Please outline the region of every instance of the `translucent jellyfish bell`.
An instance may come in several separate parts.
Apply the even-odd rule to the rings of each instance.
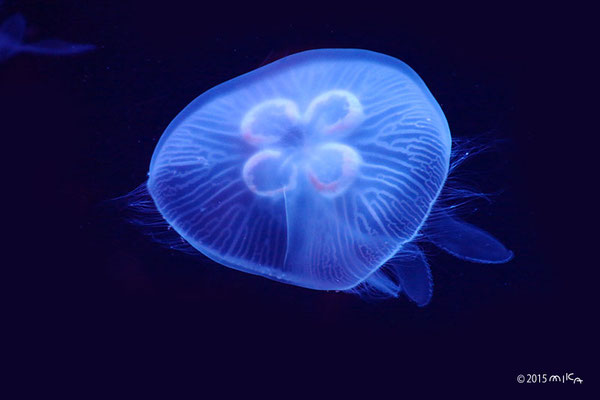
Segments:
[[[371,51],[351,49],[321,49],[295,54],[224,83],[199,96],[174,119],[160,139],[151,162],[147,187],[161,216],[195,249],[223,265],[283,282],[314,289],[356,291],[369,290],[395,296],[402,291],[419,304],[427,304],[431,295],[431,276],[425,257],[411,241],[419,231],[431,233],[433,243],[459,257],[480,262],[505,262],[512,254],[488,234],[445,213],[422,229],[446,179],[449,168],[451,137],[446,120],[438,104],[417,74],[398,59]],[[385,270],[380,268],[393,257],[395,261]]]

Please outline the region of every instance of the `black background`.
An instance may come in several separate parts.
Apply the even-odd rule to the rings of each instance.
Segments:
[[[24,277],[7,304],[17,330],[13,343],[18,356],[13,367],[30,386],[69,388],[77,383],[92,391],[133,383],[139,387],[152,386],[166,375],[174,375],[200,392],[216,383],[222,390],[283,387],[281,395],[306,389],[315,396],[328,387],[338,394],[361,387],[401,397],[412,382],[433,390],[480,387],[535,394],[541,385],[518,385],[516,375],[575,372],[589,388],[597,378],[589,367],[593,350],[591,327],[590,294],[585,288],[585,268],[594,268],[583,253],[585,237],[574,223],[586,207],[577,188],[584,179],[565,168],[575,160],[568,137],[582,132],[565,130],[558,122],[566,88],[563,66],[575,49],[571,38],[587,31],[568,11],[487,5],[480,8],[428,5],[418,10],[404,6],[297,4],[210,7],[192,2],[147,3],[143,2],[9,1],[0,7],[0,20],[19,10],[29,22],[28,41],[51,37],[99,46],[93,53],[60,57],[20,55],[0,64],[0,78],[4,132],[3,162],[5,198],[18,206],[6,208],[7,231],[16,241],[6,251],[5,273]],[[459,172],[486,192],[498,192],[491,203],[482,203],[467,219],[493,233],[515,252],[515,259],[506,265],[476,265],[458,260],[427,247],[436,286],[431,304],[421,309],[404,298],[368,303],[355,296],[306,290],[224,268],[203,257],[192,257],[159,246],[126,221],[104,201],[126,193],[144,181],[154,146],[168,123],[193,99],[211,87],[287,55],[303,50],[328,47],[354,47],[378,51],[404,60],[422,77],[444,110],[454,136],[502,138],[490,152],[468,162]],[[563,384],[559,390],[582,391]]]

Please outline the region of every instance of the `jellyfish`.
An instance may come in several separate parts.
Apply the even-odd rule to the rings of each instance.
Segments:
[[[1,62],[19,53],[30,53],[48,55],[67,55],[80,53],[92,50],[96,47],[90,44],[76,44],[57,39],[47,39],[32,43],[23,43],[26,24],[24,17],[17,13],[5,20],[0,27],[0,62]]]
[[[394,57],[362,49],[315,49],[291,55],[214,87],[196,98],[169,125],[155,147],[144,187],[160,217],[190,246],[221,265],[284,283],[317,290],[380,294],[384,297],[397,297],[401,292],[421,307],[432,297],[432,274],[419,243],[424,238],[455,257],[477,263],[503,263],[511,259],[513,253],[488,233],[459,219],[453,212],[438,207],[433,211],[450,169],[452,139],[444,113],[422,80],[410,67]]]

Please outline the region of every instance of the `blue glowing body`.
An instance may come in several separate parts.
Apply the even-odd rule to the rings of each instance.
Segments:
[[[20,14],[14,14],[3,22],[0,26],[0,62],[20,53],[30,53],[46,55],[67,55],[81,53],[95,49],[95,45],[70,43],[59,39],[47,39],[34,43],[23,43],[25,33],[26,23],[24,17]]]
[[[147,188],[162,216],[189,244],[210,258],[226,266],[286,283],[321,290],[373,290],[394,296],[402,291],[419,304],[427,304],[431,295],[431,275],[424,256],[412,241],[422,229],[445,182],[449,170],[451,138],[447,122],[441,109],[419,76],[405,64],[395,58],[370,51],[353,49],[323,49],[303,52],[280,60],[217,86],[198,97],[175,118],[160,139],[151,162]],[[505,262],[512,254],[485,232],[446,215],[427,225],[435,244],[457,256],[478,262]],[[392,271],[380,268],[393,257],[396,261]],[[465,236],[457,241],[457,231]]]

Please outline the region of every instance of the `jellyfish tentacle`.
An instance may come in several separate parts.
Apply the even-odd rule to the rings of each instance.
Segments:
[[[495,264],[504,263],[510,261],[513,256],[513,252],[508,249],[499,241],[491,235],[483,230],[470,224],[460,220],[443,211],[438,211],[434,217],[429,219],[426,224],[423,232],[428,239],[435,245],[450,254],[457,257],[471,262]]]
[[[373,299],[395,297],[397,298],[402,291],[401,286],[397,280],[393,280],[384,270],[386,268],[379,268],[372,273],[363,283],[356,288],[356,292],[363,297]]]

